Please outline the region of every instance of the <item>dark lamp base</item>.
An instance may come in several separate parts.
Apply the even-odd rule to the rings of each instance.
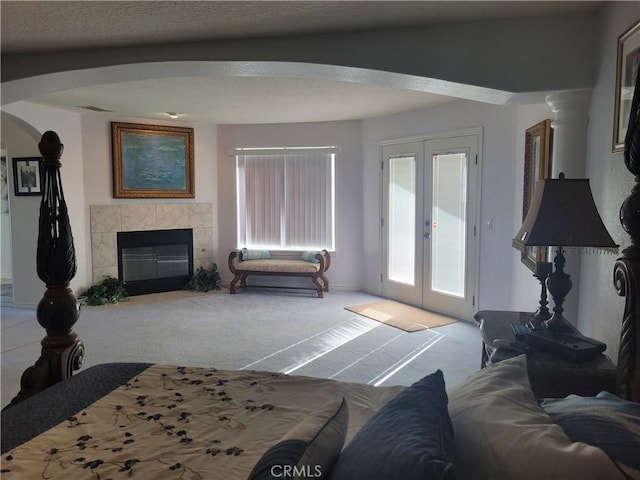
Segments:
[[[544,322],[546,326],[550,331],[558,333],[568,333],[577,332],[576,328],[561,314],[555,313],[552,317]]]

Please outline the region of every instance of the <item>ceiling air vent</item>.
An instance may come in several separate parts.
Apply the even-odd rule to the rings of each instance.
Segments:
[[[106,112],[113,113],[113,111],[101,108],[96,106],[91,105],[89,106],[78,106],[76,107],[81,108],[97,112]]]

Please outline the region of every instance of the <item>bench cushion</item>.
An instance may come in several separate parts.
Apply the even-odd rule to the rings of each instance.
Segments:
[[[248,260],[240,262],[235,267],[237,271],[268,272],[295,273],[313,273],[319,271],[320,265],[307,261],[302,260],[280,259],[261,259],[259,260]]]

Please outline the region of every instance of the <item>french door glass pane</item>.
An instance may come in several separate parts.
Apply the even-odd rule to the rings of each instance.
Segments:
[[[433,191],[431,241],[431,259],[432,263],[431,282],[431,290],[460,297],[465,297],[466,235],[466,223],[467,201],[466,194],[467,156],[464,152],[440,155],[433,155]]]
[[[414,156],[389,158],[389,181],[388,244],[388,280],[414,285],[415,281],[415,227],[416,219],[415,215],[416,205],[416,162]]]

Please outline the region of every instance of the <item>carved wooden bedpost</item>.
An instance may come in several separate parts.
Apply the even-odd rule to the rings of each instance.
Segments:
[[[623,321],[623,332],[627,332],[622,336],[618,358],[617,392],[621,397],[640,402],[640,350],[640,327],[640,259],[640,75],[638,75],[632,104],[627,133],[625,138],[624,157],[625,164],[629,170],[635,177],[635,184],[630,194],[623,203],[620,210],[620,220],[624,230],[631,236],[631,245],[623,251],[622,257],[617,260],[614,269],[614,284],[619,295],[626,297]]]
[[[41,355],[37,362],[23,373],[21,380],[21,390],[10,404],[14,404],[56,383],[68,378],[81,366],[84,355],[84,345],[72,329],[79,317],[80,309],[79,303],[69,285],[77,270],[75,252],[67,209],[61,182],[60,167],[60,159],[63,147],[57,134],[51,130],[43,134],[38,147],[43,158],[43,195],[40,206],[39,227],[36,258],[38,276],[46,285],[46,292],[37,307],[37,319],[40,325],[46,329],[47,335],[42,341]]]

